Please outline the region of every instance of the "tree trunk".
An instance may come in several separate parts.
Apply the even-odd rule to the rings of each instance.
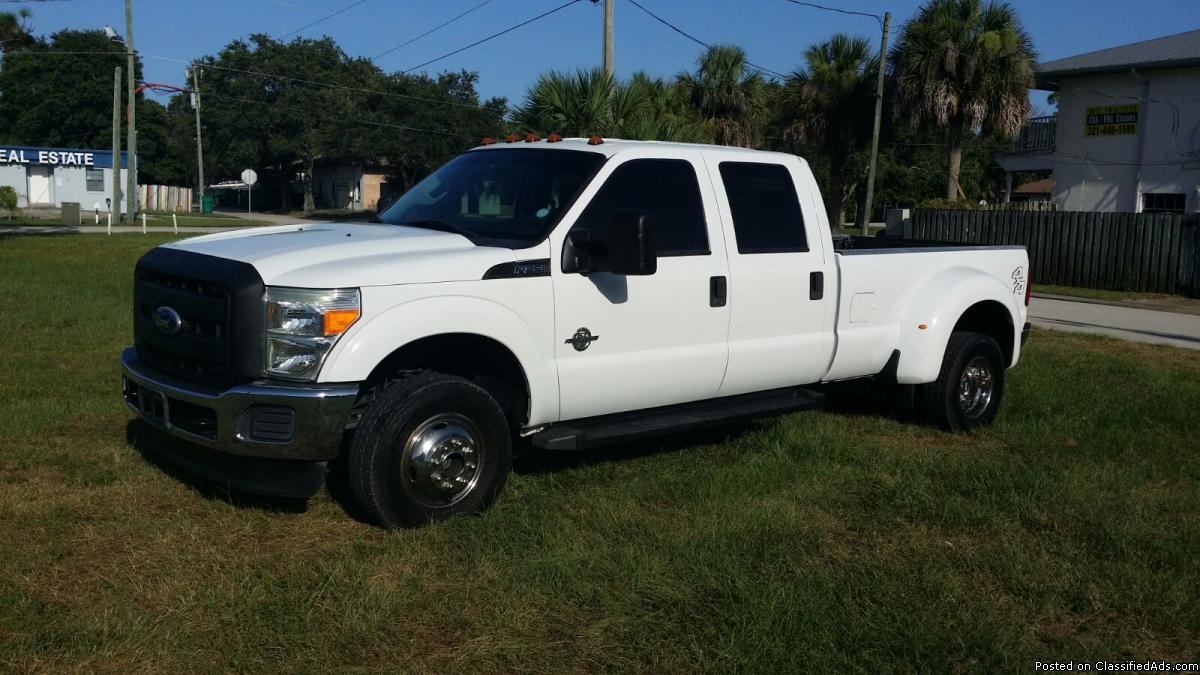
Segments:
[[[315,158],[310,154],[305,154],[305,173],[304,190],[303,211],[305,215],[311,214],[315,209],[315,202],[313,192],[313,186]]]
[[[954,201],[959,199],[959,178],[961,167],[963,142],[965,131],[965,119],[959,114],[951,119],[950,124],[948,167],[947,200]]]
[[[830,156],[830,186],[828,198],[829,210],[828,216],[831,222],[834,235],[839,233],[845,222],[844,206],[845,174],[845,163],[840,157]]]
[[[280,208],[285,212],[289,211],[291,206],[290,196],[290,186],[288,174],[286,170],[279,171],[277,180],[280,196]]]

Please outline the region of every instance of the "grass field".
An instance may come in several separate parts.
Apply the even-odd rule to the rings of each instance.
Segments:
[[[1200,363],[1193,352],[1045,331],[1034,332],[995,426],[969,438],[892,420],[867,398],[847,397],[831,411],[793,415],[723,432],[581,456],[527,457],[491,513],[414,531],[382,532],[348,517],[342,492],[323,492],[305,506],[232,496],[159,467],[147,452],[118,395],[117,353],[130,339],[131,264],[156,237],[0,237],[0,312],[7,326],[0,341],[0,671],[304,671],[387,670],[417,672],[1032,671],[1035,660],[1200,660]]]
[[[271,225],[264,220],[244,219],[233,216],[220,214],[181,214],[176,216],[179,227],[246,227]],[[44,214],[32,215],[23,215],[11,219],[0,217],[0,227],[8,226],[29,227],[56,227],[61,225],[61,217],[46,218]],[[170,213],[147,213],[147,226],[169,227],[174,224]],[[81,226],[91,226],[95,224],[93,214],[85,211],[81,216]],[[102,227],[107,224],[107,215],[102,213],[99,222]],[[123,223],[127,225],[141,225],[140,216],[132,223]]]

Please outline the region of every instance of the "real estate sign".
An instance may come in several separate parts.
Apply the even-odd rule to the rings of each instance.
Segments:
[[[1106,136],[1136,134],[1139,112],[1139,106],[1135,104],[1114,105],[1088,107],[1086,121],[1085,136]]]

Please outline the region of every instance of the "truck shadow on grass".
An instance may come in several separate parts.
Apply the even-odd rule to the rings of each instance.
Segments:
[[[540,475],[604,464],[617,464],[641,458],[684,452],[703,446],[729,443],[759,428],[763,419],[728,423],[711,428],[667,435],[583,451],[547,451],[534,448],[525,439],[517,439],[514,444],[513,472],[522,475]],[[164,443],[185,443],[139,420],[131,420],[126,426],[126,440],[148,463],[204,498],[240,507],[276,513],[297,514],[307,512],[309,500],[258,495],[243,492],[185,469],[174,462],[159,447]],[[911,420],[911,414],[898,404],[895,389],[860,382],[847,382],[819,387],[827,395],[825,411],[837,415],[887,417]],[[351,518],[364,523],[370,522],[359,508],[350,487],[345,464],[350,437],[348,433],[337,459],[330,461],[325,486],[326,493]]]
[[[231,489],[227,486],[186,470],[170,460],[160,448],[163,443],[184,443],[137,419],[128,422],[126,426],[126,441],[146,462],[207,500],[224,502],[237,507],[280,513],[304,513],[307,509],[307,500],[257,495]]]

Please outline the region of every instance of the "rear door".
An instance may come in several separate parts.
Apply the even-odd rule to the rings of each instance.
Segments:
[[[832,260],[826,261],[821,210],[816,207],[811,175],[798,159],[784,155],[748,154],[709,153],[707,159],[721,209],[729,261],[729,302],[731,307],[728,368],[719,393],[723,396],[816,382],[827,372],[834,350],[833,312],[836,284]]]
[[[716,396],[726,366],[729,308],[725,300],[713,301],[712,292],[727,274],[723,235],[712,188],[699,153],[655,148],[653,157],[638,157],[636,151],[613,157],[581,198],[582,211],[573,223],[565,221],[551,237],[555,308],[555,351],[560,383],[561,418],[565,420],[697,400]],[[652,225],[658,249],[657,272],[648,276],[629,276],[606,273],[562,273],[561,260],[563,242],[569,227],[592,228],[608,222],[613,210],[643,210]]]

